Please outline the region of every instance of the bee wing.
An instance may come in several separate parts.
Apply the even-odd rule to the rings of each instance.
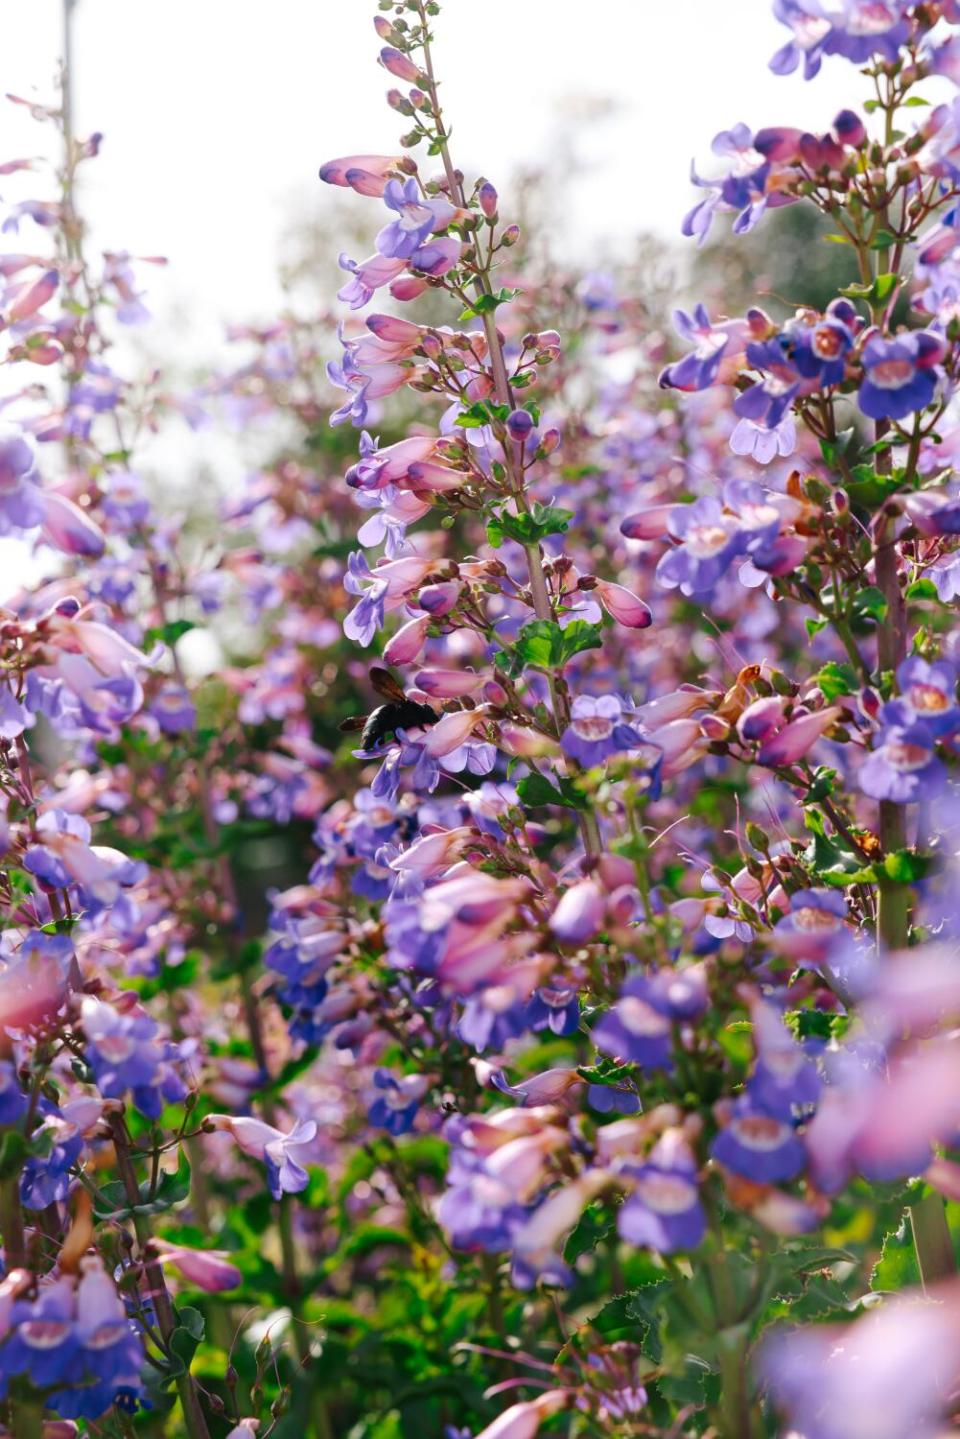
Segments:
[[[375,690],[387,700],[398,703],[406,702],[406,696],[403,689],[390,671],[381,667],[375,666],[370,669],[370,680]]]
[[[340,722],[338,729],[344,733],[358,732],[363,730],[367,721],[365,715],[349,717]]]

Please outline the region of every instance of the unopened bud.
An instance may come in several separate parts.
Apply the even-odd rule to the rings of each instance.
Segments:
[[[480,186],[477,194],[481,210],[487,219],[492,220],[496,219],[498,200],[498,194],[494,186],[488,181],[484,181]]]
[[[517,224],[512,224],[503,231],[501,238],[501,244],[505,247],[511,247],[519,241],[520,237],[520,228]]]

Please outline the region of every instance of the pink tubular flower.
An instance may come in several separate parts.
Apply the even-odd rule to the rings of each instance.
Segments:
[[[383,657],[388,664],[405,665],[415,660],[423,648],[431,619],[431,615],[422,615],[409,620],[394,634],[384,647]]]
[[[675,506],[671,503],[647,507],[624,520],[620,525],[621,532],[626,538],[636,540],[652,540],[665,538],[669,531],[669,518]]]
[[[561,1390],[549,1390],[532,1401],[522,1402],[510,1407],[477,1435],[475,1439],[533,1439],[545,1419],[567,1407],[569,1401],[566,1392]]]
[[[159,1252],[160,1263],[173,1265],[194,1287],[208,1293],[219,1293],[239,1286],[244,1278],[239,1268],[231,1262],[225,1251],[211,1250],[196,1250],[154,1238],[151,1242],[153,1249]]]
[[[2,318],[5,323],[12,324],[32,316],[51,299],[57,288],[59,281],[59,276],[57,270],[49,270],[35,280],[21,283],[12,287],[3,295],[3,311]]]
[[[616,621],[628,628],[645,629],[652,623],[652,613],[644,601],[621,585],[598,579],[596,583],[596,593],[602,605]]]
[[[482,677],[472,670],[459,671],[435,669],[426,669],[418,672],[415,677],[416,687],[433,698],[444,699],[457,698],[475,691],[482,681]]]
[[[420,742],[425,752],[434,758],[440,758],[451,753],[462,745],[471,735],[487,709],[485,704],[471,710],[461,711],[444,715],[426,734]]]
[[[70,499],[56,491],[42,492],[41,501],[44,514],[41,524],[41,532],[49,544],[63,553],[97,558],[103,554],[105,546],[104,535],[96,523]]]
[[[327,183],[350,188],[362,194],[381,197],[389,175],[402,165],[402,156],[355,155],[329,161],[322,165],[319,172],[320,179]]]
[[[380,51],[379,61],[387,71],[400,79],[415,84],[421,81],[421,71],[406,54],[388,45]]]
[[[757,755],[757,763],[771,768],[792,764],[807,754],[812,747],[837,720],[842,712],[839,706],[831,706],[791,721],[772,738],[763,743]]]
[[[581,943],[593,937],[603,926],[605,911],[605,898],[600,888],[593,879],[587,878],[573,885],[563,894],[549,921],[550,929],[562,943]]]

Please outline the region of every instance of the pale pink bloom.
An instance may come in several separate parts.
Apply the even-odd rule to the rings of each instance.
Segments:
[[[366,325],[384,344],[400,346],[408,355],[423,342],[426,332],[422,326],[396,316],[378,313],[367,316]]]
[[[554,740],[527,726],[521,726],[510,722],[506,722],[500,726],[499,736],[501,747],[509,754],[523,758],[533,758],[556,754],[559,747]]]
[[[243,1420],[227,1434],[226,1439],[257,1439],[257,1433],[260,1428],[261,1421],[254,1418],[248,1418]]]
[[[41,524],[41,533],[50,545],[66,554],[99,557],[106,547],[104,535],[94,520],[69,498],[55,491],[42,492],[43,518]]]
[[[748,705],[738,718],[736,728],[740,741],[747,743],[765,740],[785,724],[785,699],[775,695],[760,698]]]
[[[562,943],[582,943],[592,938],[603,926],[605,914],[605,896],[593,879],[588,878],[579,881],[568,889],[562,895],[549,920],[549,927]]]
[[[3,318],[7,324],[12,324],[32,316],[50,300],[57,289],[59,278],[57,270],[49,270],[35,280],[23,282],[8,289],[3,298]]]
[[[65,650],[84,654],[105,676],[115,677],[129,673],[134,669],[152,667],[151,659],[133,646],[116,631],[97,621],[54,615],[49,623],[53,639]]]
[[[426,575],[435,565],[435,561],[414,556],[406,556],[379,564],[371,571],[376,580],[386,582],[385,596],[389,599],[399,598],[418,588]]]
[[[709,708],[721,699],[720,693],[689,686],[660,696],[636,708],[631,717],[651,730],[675,720],[687,718],[700,710]]]
[[[637,540],[652,540],[666,538],[669,528],[669,518],[675,506],[671,503],[648,507],[630,516],[621,523],[621,531],[627,538]]]
[[[239,1268],[231,1262],[226,1252],[217,1250],[196,1250],[154,1238],[151,1242],[153,1249],[158,1252],[161,1263],[173,1265],[194,1286],[208,1293],[219,1293],[239,1286],[244,1278]]]
[[[551,1390],[544,1393],[534,1400],[519,1403],[510,1407],[477,1435],[475,1439],[533,1439],[545,1419],[567,1407],[569,1401],[565,1391]]]
[[[485,1166],[486,1172],[503,1182],[517,1199],[524,1201],[530,1198],[542,1185],[546,1177],[549,1160],[557,1151],[569,1147],[569,1137],[564,1131],[554,1126],[548,1126],[538,1132],[510,1139],[495,1150],[487,1160]]]
[[[475,691],[484,678],[471,669],[460,671],[433,669],[426,669],[418,672],[415,677],[415,683],[418,688],[431,697],[440,699],[457,698]]]
[[[523,1224],[512,1240],[512,1249],[534,1268],[542,1269],[553,1255],[560,1243],[579,1220],[585,1207],[610,1183],[610,1175],[601,1170],[588,1170],[572,1181],[565,1182],[544,1201]]]
[[[382,196],[388,177],[401,166],[402,160],[400,156],[356,155],[332,160],[321,166],[319,173],[321,181],[343,187],[349,187],[362,194]]]
[[[431,493],[447,492],[462,489],[468,482],[471,476],[463,471],[444,466],[433,461],[415,462],[408,467],[407,478],[410,488],[416,492],[425,491]]]
[[[390,73],[404,81],[415,84],[421,80],[421,72],[415,63],[405,54],[401,51],[389,46],[381,50],[379,59],[384,68]]]
[[[663,751],[661,771],[664,778],[672,777],[694,764],[708,750],[709,742],[702,734],[698,722],[694,719],[679,719],[670,722],[651,732],[648,738]]]
[[[422,650],[426,640],[428,628],[432,620],[429,614],[411,618],[391,637],[384,647],[383,657],[388,664],[403,665],[409,664],[417,658]]]
[[[460,859],[465,849],[474,838],[473,831],[465,826],[449,830],[440,830],[423,835],[390,861],[390,868],[402,874],[413,874],[425,879],[446,869]]]
[[[823,710],[803,716],[790,722],[772,738],[763,743],[757,755],[758,764],[770,767],[776,767],[792,764],[806,755],[813,746],[838,719],[842,712],[839,706],[829,706]]]
[[[412,276],[403,276],[392,282],[389,288],[392,296],[399,301],[404,302],[411,301],[419,297],[428,287],[427,280]]]
[[[652,613],[644,601],[621,585],[598,579],[596,585],[596,593],[602,605],[615,620],[626,627],[640,629],[647,628],[652,622]]]
[[[436,759],[452,753],[468,740],[487,709],[487,705],[480,705],[473,709],[446,714],[433,726],[427,732],[421,743],[425,752]]]
[[[562,1103],[573,1089],[582,1089],[585,1082],[573,1068],[553,1068],[528,1077],[509,1087],[510,1094],[521,1097],[522,1102],[525,1106]]]

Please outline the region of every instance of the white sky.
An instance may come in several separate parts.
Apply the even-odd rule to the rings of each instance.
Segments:
[[[279,239],[297,214],[319,213],[337,197],[316,178],[320,162],[347,152],[392,152],[404,123],[382,101],[391,80],[376,64],[373,0],[81,0],[74,20],[77,132],[104,131],[102,156],[86,168],[81,203],[102,246],[170,256],[168,273],[146,272],[155,315],[175,322],[197,357],[216,341],[221,319],[267,318],[279,297],[276,273]],[[436,58],[456,160],[467,173],[482,171],[506,193],[514,167],[558,157],[557,116],[571,114],[575,97],[608,98],[617,110],[573,143],[585,177],[571,188],[559,163],[551,179],[564,221],[559,243],[584,254],[596,247],[622,248],[640,228],[675,237],[692,195],[687,176],[692,156],[708,169],[710,138],[737,120],[825,128],[839,107],[856,102],[864,82],[844,60],[827,61],[817,81],[774,77],[766,60],[787,36],[763,0],[448,0],[436,25]],[[0,89],[48,99],[60,49],[61,0],[0,0],[5,25],[0,64]],[[36,128],[12,105],[0,117],[2,156],[36,153]],[[377,203],[354,196],[356,213],[380,224]],[[24,193],[7,180],[0,195]]]

